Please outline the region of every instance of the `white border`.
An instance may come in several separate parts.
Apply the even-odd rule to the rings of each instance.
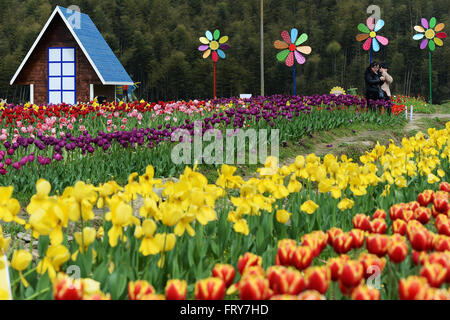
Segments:
[[[56,14],[58,12],[68,28],[80,47],[101,81],[103,85],[133,85],[133,82],[106,82],[102,76],[94,63],[81,42],[74,31],[72,27],[63,14],[58,6],[57,6],[42,30],[24,59],[13,77],[10,82],[10,86],[14,83],[17,77],[34,50]]]

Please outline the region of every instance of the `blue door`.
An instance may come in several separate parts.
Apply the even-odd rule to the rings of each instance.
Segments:
[[[57,104],[64,103],[72,105],[76,104],[76,65],[75,48],[69,47],[57,47],[53,48],[48,48],[48,104]]]

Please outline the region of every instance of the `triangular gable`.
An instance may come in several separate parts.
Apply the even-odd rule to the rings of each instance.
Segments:
[[[74,15],[68,9],[57,6],[43,28],[13,77],[10,82],[11,86],[13,84],[20,73],[47,29],[57,13],[59,14],[86,57],[99,78],[104,85],[133,85],[133,82],[124,68],[102,36],[88,15],[80,13],[79,28],[74,28],[69,21],[71,15]]]

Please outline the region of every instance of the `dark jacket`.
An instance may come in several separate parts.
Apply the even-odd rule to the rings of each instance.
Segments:
[[[382,98],[381,94],[382,92],[381,85],[385,82],[381,80],[380,79],[380,75],[375,73],[369,68],[368,68],[365,73],[366,92],[366,96],[368,96],[380,99]]]

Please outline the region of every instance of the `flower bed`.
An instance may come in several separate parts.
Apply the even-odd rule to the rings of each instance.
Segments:
[[[148,166],[144,174],[132,173],[124,187],[112,181],[96,186],[79,181],[59,194],[53,194],[51,184],[44,179],[36,182],[36,192],[26,207],[28,214],[23,221],[19,214],[20,206],[13,196],[13,187],[3,187],[0,193],[0,217],[11,232],[11,240],[1,233],[0,248],[11,262],[12,291],[15,299],[69,299],[223,299],[307,299],[449,299],[450,251],[449,191],[450,122],[445,130],[428,130],[429,140],[420,132],[414,137],[403,140],[402,145],[377,146],[361,158],[362,166],[343,156],[339,159],[330,154],[321,159],[312,154],[306,157],[298,156],[293,164],[275,170],[276,159],[269,158],[265,167],[258,169],[260,176],[246,181],[235,175],[236,168],[224,165],[215,184],[209,184],[206,178],[194,168],[187,167],[177,181],[162,182],[156,178],[153,166]],[[38,259],[33,260],[30,252],[22,248],[11,225],[23,225],[38,242]],[[59,272],[68,273],[76,267],[82,279],[74,280]],[[143,203],[136,211],[131,201],[139,196],[143,198]],[[161,185],[163,189],[161,196],[154,193],[154,187]]]

